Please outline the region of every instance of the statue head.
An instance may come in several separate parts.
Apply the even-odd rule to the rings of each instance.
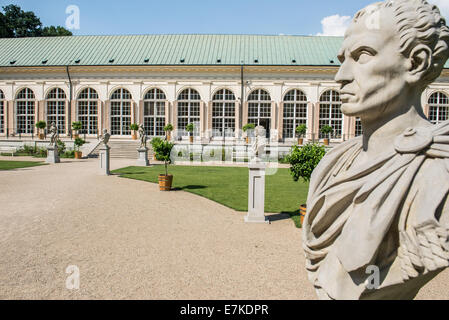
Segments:
[[[438,78],[449,55],[449,30],[438,8],[424,0],[388,0],[368,6],[357,13],[346,33],[342,48],[338,56],[342,64],[335,78],[341,87],[342,112],[349,116],[358,116],[367,118],[392,115],[405,106],[411,106],[411,100],[418,101],[425,87]]]
[[[103,129],[103,135],[104,135],[108,133],[107,129]]]
[[[259,137],[265,137],[266,135],[266,129],[262,126],[257,126],[255,129],[255,135]]]

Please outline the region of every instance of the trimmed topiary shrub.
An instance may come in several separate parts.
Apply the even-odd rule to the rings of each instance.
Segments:
[[[293,146],[291,152],[285,159],[291,164],[290,171],[294,181],[298,181],[300,177],[306,182],[310,181],[311,176],[313,171],[324,156],[326,151],[324,146],[317,144],[307,144],[301,147],[297,146]]]

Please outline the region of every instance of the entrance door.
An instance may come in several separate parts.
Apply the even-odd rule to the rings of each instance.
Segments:
[[[266,130],[266,138],[269,139],[270,137],[270,121],[271,123],[270,119],[260,119],[259,124],[260,122],[260,126],[263,126]]]

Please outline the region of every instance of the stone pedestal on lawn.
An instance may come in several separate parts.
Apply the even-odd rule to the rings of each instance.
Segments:
[[[137,166],[149,166],[148,153],[148,148],[144,147],[146,148],[140,148],[138,149],[138,153]]]
[[[100,166],[100,174],[105,175],[110,175],[110,147],[106,145],[102,145],[99,150]]]
[[[58,149],[56,145],[54,146],[48,146],[47,149],[47,154],[46,163],[54,164],[55,163],[60,163],[60,157],[59,159]]]
[[[245,222],[250,223],[269,223],[269,220],[265,216],[264,212],[265,192],[265,176],[266,166],[264,163],[256,161],[258,162],[251,162],[248,167],[249,167],[249,182],[248,209],[248,213],[245,217]]]

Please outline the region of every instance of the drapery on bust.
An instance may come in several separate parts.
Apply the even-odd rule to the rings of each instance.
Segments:
[[[339,59],[342,64],[335,78],[341,86],[342,111],[345,115],[361,117],[364,135],[350,140],[336,147],[325,156],[313,173],[310,185],[307,206],[308,213],[303,225],[303,245],[305,250],[308,275],[320,299],[413,299],[419,289],[449,265],[449,122],[432,125],[425,116],[421,104],[422,91],[439,76],[449,55],[449,30],[437,7],[422,0],[398,0],[376,3],[358,12],[346,33]],[[378,286],[368,285],[374,266],[379,272]]]

